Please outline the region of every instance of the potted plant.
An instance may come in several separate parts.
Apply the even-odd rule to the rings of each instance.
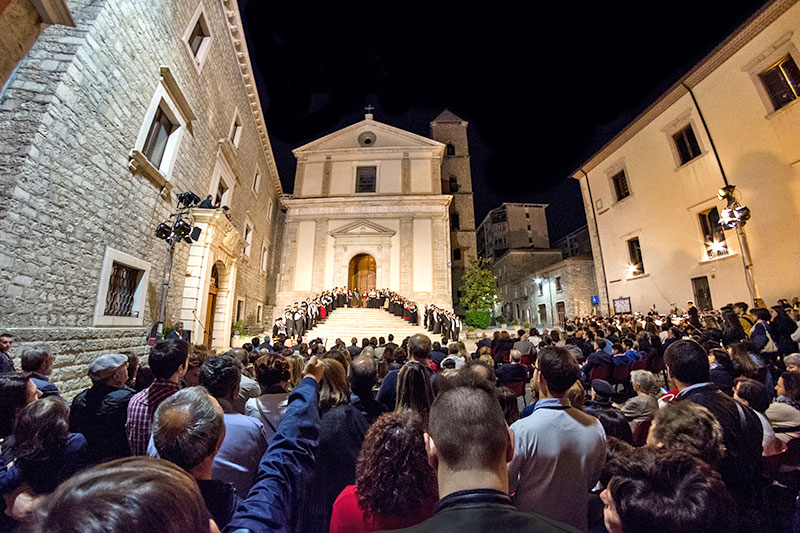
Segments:
[[[467,332],[467,339],[476,339],[477,335],[476,330],[474,326],[469,326]]]
[[[507,329],[507,323],[506,318],[501,315],[499,315],[495,317],[495,321],[498,326],[503,329]]]

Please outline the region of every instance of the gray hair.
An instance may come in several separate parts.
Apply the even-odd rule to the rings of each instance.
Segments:
[[[52,353],[50,347],[46,344],[35,344],[24,348],[21,355],[21,366],[23,371],[30,372],[35,372],[39,371],[41,367],[48,360]]]
[[[655,395],[659,388],[653,373],[647,370],[635,370],[631,372],[631,378],[632,384],[636,385],[644,392],[651,395]]]
[[[359,352],[359,356],[368,356],[372,358],[376,357],[375,356],[374,349],[371,345],[369,345],[365,347]]]
[[[217,444],[225,429],[223,414],[216,410],[212,398],[204,387],[189,387],[177,392],[163,401],[155,413],[152,429],[154,443],[160,457],[169,461],[188,471],[202,462],[205,458],[214,453]]]
[[[520,350],[512,349],[510,352],[510,357],[512,361],[516,362],[520,362],[521,360],[521,354]]]
[[[800,353],[792,353],[792,354],[785,356],[783,359],[784,364],[787,365],[792,364],[796,366],[800,366]]]

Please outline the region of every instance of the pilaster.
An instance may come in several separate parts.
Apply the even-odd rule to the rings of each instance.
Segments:
[[[412,244],[413,234],[413,219],[409,217],[401,218],[400,225],[400,294],[406,295],[410,293],[412,285],[413,273],[413,248]]]
[[[317,294],[325,289],[324,284],[327,243],[329,219],[320,219],[316,221],[313,257],[312,290]]]

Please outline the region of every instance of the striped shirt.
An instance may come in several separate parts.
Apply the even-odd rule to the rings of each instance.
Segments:
[[[127,419],[125,427],[130,450],[132,455],[146,455],[148,442],[150,437],[152,423],[155,411],[163,400],[180,390],[179,384],[167,381],[157,380],[148,387],[132,397],[128,406]]]

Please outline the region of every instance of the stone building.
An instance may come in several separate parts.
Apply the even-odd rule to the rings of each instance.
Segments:
[[[450,225],[451,271],[453,303],[454,307],[459,308],[458,301],[461,295],[462,277],[466,266],[477,259],[475,218],[467,128],[468,124],[447,109],[431,122],[431,138],[446,145],[441,167],[441,192],[452,195],[453,199],[449,208]]]
[[[528,248],[549,249],[550,245],[545,211],[547,204],[504,203],[492,210],[486,215],[476,231],[477,247],[478,256],[492,259],[501,256],[506,250]]]
[[[446,144],[375,121],[371,113],[363,120],[293,150],[297,163],[294,193],[281,199],[286,211],[278,299],[279,308],[329,288],[345,286],[362,290],[387,287],[417,301],[419,305],[431,303],[447,308],[452,308],[452,287],[450,264],[451,236],[449,210],[453,195],[442,193],[442,162],[446,148]]]
[[[588,230],[588,225],[584,226],[564,236],[554,243],[554,248],[560,249],[565,258],[573,257],[579,255],[592,255],[591,241]]]
[[[674,305],[682,309],[690,298],[701,308],[717,308],[734,301],[752,302],[751,289],[769,305],[800,294],[796,265],[800,259],[800,242],[794,229],[800,216],[800,114],[798,76],[800,61],[800,6],[794,1],[769,2],[679,80],[605,146],[572,174],[581,184],[603,309],[609,309],[612,300],[635,311],[645,311],[655,304],[662,313]],[[735,201],[748,207],[752,216],[744,228],[750,252],[748,258],[736,229],[723,227],[720,221],[728,204],[716,195],[726,185],[735,186]],[[755,287],[750,286],[746,270],[754,271]]]
[[[256,335],[272,313],[281,223],[277,200],[282,193],[263,119],[235,0],[179,0],[149,4],[130,0],[71,0],[68,5],[76,26],[47,26],[6,83],[0,101],[0,252],[0,330],[9,330],[19,338],[15,354],[24,342],[48,341],[56,354],[54,378],[69,397],[86,384],[86,363],[103,352],[126,350],[144,354],[149,329],[157,320],[168,247],[153,231],[176,211],[176,193],[192,191],[202,198],[209,194],[231,209],[230,221],[219,209],[194,210],[190,222],[202,230],[197,241],[176,244],[166,307],[166,324],[182,319],[193,340],[221,350],[229,346],[232,322],[245,319]]]

